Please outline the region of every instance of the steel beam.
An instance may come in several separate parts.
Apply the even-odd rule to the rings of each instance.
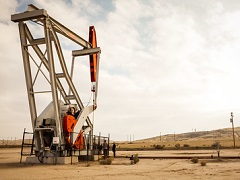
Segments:
[[[37,117],[37,113],[35,100],[35,96],[33,92],[34,92],[32,81],[31,67],[30,65],[29,56],[27,50],[27,41],[25,29],[25,25],[23,21],[20,21],[19,24],[19,30],[21,45],[23,61],[25,75],[26,83],[28,98],[30,113],[32,125],[33,132],[34,130]],[[40,141],[38,137],[38,134],[34,134],[34,137],[36,146],[36,150],[40,150]]]
[[[47,42],[45,42],[45,38],[37,38],[39,39],[34,39],[31,41],[30,42],[29,46],[33,45],[37,45],[44,44]]]
[[[100,53],[98,52],[102,52],[101,51],[100,47],[96,47],[98,48],[85,49],[81,50],[76,50],[72,51],[72,56],[76,56],[74,57],[79,56],[90,55]]]
[[[23,62],[26,82],[28,98],[29,100],[29,104],[31,116],[32,126],[34,130],[35,121],[37,117],[36,107],[34,94],[32,94],[33,90],[32,77],[30,63],[28,54],[27,49],[27,40],[25,34],[24,22],[19,22],[19,28],[20,38],[22,49]]]
[[[85,40],[81,37],[66,27],[51,17],[50,17],[52,24],[53,22],[53,27],[55,31],[61,34],[70,39],[76,43],[80,45],[85,48],[91,48],[91,44],[87,41]]]
[[[45,36],[48,61],[49,68],[49,72],[51,85],[52,95],[54,110],[55,119],[56,125],[56,129],[57,133],[56,136],[60,138],[61,142],[62,140],[61,125],[59,107],[58,96],[57,91],[56,80],[55,71],[53,54],[52,47],[51,36],[51,32],[50,28],[51,26],[49,18],[46,18],[44,25]]]
[[[29,20],[43,18],[47,17],[47,11],[43,9],[39,9],[37,10],[31,11],[17,14],[11,15],[11,21],[16,22],[24,21]]]
[[[29,5],[31,10],[23,13],[15,14],[11,16],[11,20],[14,22],[18,22],[23,21],[36,19],[38,21],[43,22],[43,18],[49,17],[49,18],[53,24],[53,28],[59,33],[70,39],[76,43],[80,45],[85,48],[90,48],[92,47],[90,43],[63,25],[57,21],[53,18],[48,15],[46,10],[42,9],[38,9],[37,7],[30,5]]]

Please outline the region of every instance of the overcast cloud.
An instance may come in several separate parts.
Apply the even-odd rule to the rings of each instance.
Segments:
[[[11,22],[11,15],[27,10],[27,4],[32,3],[41,9],[45,9],[54,18],[84,38],[88,40],[88,27],[94,25],[96,29],[98,45],[102,49],[100,69],[98,102],[98,108],[94,115],[94,135],[100,132],[106,136],[110,133],[113,140],[126,140],[131,134],[136,139],[146,138],[166,134],[189,132],[196,129],[198,131],[231,127],[230,120],[230,112],[234,112],[234,121],[236,126],[240,126],[240,70],[240,54],[240,1],[236,0],[130,0],[71,0],[58,0],[54,1],[42,0],[29,0],[25,1],[17,0],[0,0],[0,57],[1,63],[0,80],[1,84],[0,95],[1,130],[0,139],[15,138],[21,138],[23,130],[26,126],[28,131],[32,131],[28,103],[19,37],[18,27],[16,23]],[[82,72],[88,71],[88,63],[82,63]],[[87,101],[90,95],[90,90],[88,94],[83,94],[83,101]],[[72,51],[65,41],[64,52]],[[84,79],[89,81],[89,76]]]

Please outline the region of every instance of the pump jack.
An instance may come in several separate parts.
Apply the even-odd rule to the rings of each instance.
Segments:
[[[50,157],[54,154],[55,157],[67,156],[67,152],[71,147],[82,151],[76,151],[77,155],[82,155],[91,154],[92,146],[87,146],[87,144],[93,144],[93,124],[88,115],[93,112],[97,107],[98,76],[99,68],[99,59],[101,50],[97,45],[96,32],[94,26],[89,26],[89,41],[85,40],[81,37],[48,15],[47,11],[30,4],[25,12],[12,15],[11,20],[18,23],[25,76],[32,126],[34,137],[34,145],[35,155],[44,159]],[[89,56],[90,68],[90,77],[92,85],[93,101],[92,105],[84,106],[74,84],[72,76],[74,68],[74,62],[76,57],[83,56]],[[68,71],[63,51],[62,52],[59,35],[82,47],[82,49],[76,50],[72,50],[72,57],[71,72]],[[38,104],[35,97],[39,94],[46,94],[51,93],[50,103],[39,115],[37,110]],[[40,90],[36,91],[38,83],[42,83],[37,80],[41,73],[49,85],[50,90]],[[32,26],[43,29],[43,37],[34,37],[34,31],[29,30]],[[78,109],[78,114],[74,116],[67,114],[69,107],[74,107],[76,112]],[[33,65],[36,65],[35,70],[35,76],[33,76]],[[57,62],[59,66],[57,72],[56,67]],[[38,62],[34,59],[38,58]],[[35,53],[33,57],[32,52]]]

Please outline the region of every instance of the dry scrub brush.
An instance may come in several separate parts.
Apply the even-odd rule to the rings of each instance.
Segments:
[[[201,161],[201,166],[206,166],[206,161]]]
[[[138,154],[134,154],[136,155],[132,155],[131,162],[131,164],[135,164],[139,162]]]
[[[193,157],[191,160],[191,162],[196,163],[198,163],[198,158],[197,157]]]
[[[106,158],[108,159],[103,159],[98,162],[102,165],[111,165],[113,160],[112,158]]]

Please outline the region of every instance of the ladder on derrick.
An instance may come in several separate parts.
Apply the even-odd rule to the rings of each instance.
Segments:
[[[29,156],[34,155],[33,149],[34,145],[34,134],[31,132],[27,132],[25,127],[24,129],[21,148],[21,153],[20,164],[22,161],[22,156]],[[30,139],[25,139],[25,135],[27,134],[32,135],[32,138]],[[28,148],[30,147],[30,152],[28,153],[27,154],[24,150],[25,147]]]

